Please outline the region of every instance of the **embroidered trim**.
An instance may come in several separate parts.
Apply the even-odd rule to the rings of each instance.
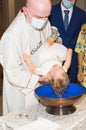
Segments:
[[[32,49],[31,53],[32,55],[41,47],[42,43],[41,41],[40,41],[35,48]]]

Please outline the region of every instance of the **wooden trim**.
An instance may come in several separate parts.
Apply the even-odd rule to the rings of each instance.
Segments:
[[[15,3],[15,0],[3,0],[3,12],[4,26],[4,30],[7,28],[15,16],[15,5],[14,7]]]
[[[8,7],[9,19],[9,23],[12,21],[15,16],[15,0],[8,0]]]

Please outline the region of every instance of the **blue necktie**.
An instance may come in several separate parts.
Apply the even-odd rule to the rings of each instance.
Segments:
[[[64,18],[64,24],[65,30],[67,30],[68,24],[68,18],[69,10],[64,10],[65,15]]]

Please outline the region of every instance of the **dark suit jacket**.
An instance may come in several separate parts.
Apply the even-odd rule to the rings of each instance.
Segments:
[[[50,21],[52,26],[56,26],[57,27],[59,32],[62,39],[63,45],[67,47],[67,48],[71,48],[73,49],[73,53],[72,62],[71,66],[69,70],[69,74],[70,80],[72,83],[76,83],[77,79],[77,70],[78,64],[77,66],[78,62],[77,59],[77,55],[74,51],[75,45],[77,41],[77,38],[81,28],[82,24],[86,23],[86,16],[85,12],[81,9],[77,7],[74,5],[73,9],[73,13],[68,27],[65,33],[65,30],[64,25],[62,17],[61,6],[60,2],[59,4],[53,6],[52,9],[50,17]]]

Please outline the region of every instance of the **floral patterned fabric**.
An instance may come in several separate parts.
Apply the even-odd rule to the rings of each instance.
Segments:
[[[84,24],[81,29],[80,34],[79,32],[79,37],[78,37],[76,45],[75,50],[77,53],[83,53],[84,54],[83,65],[84,81],[85,82],[80,83],[85,87],[86,87],[86,24]]]

